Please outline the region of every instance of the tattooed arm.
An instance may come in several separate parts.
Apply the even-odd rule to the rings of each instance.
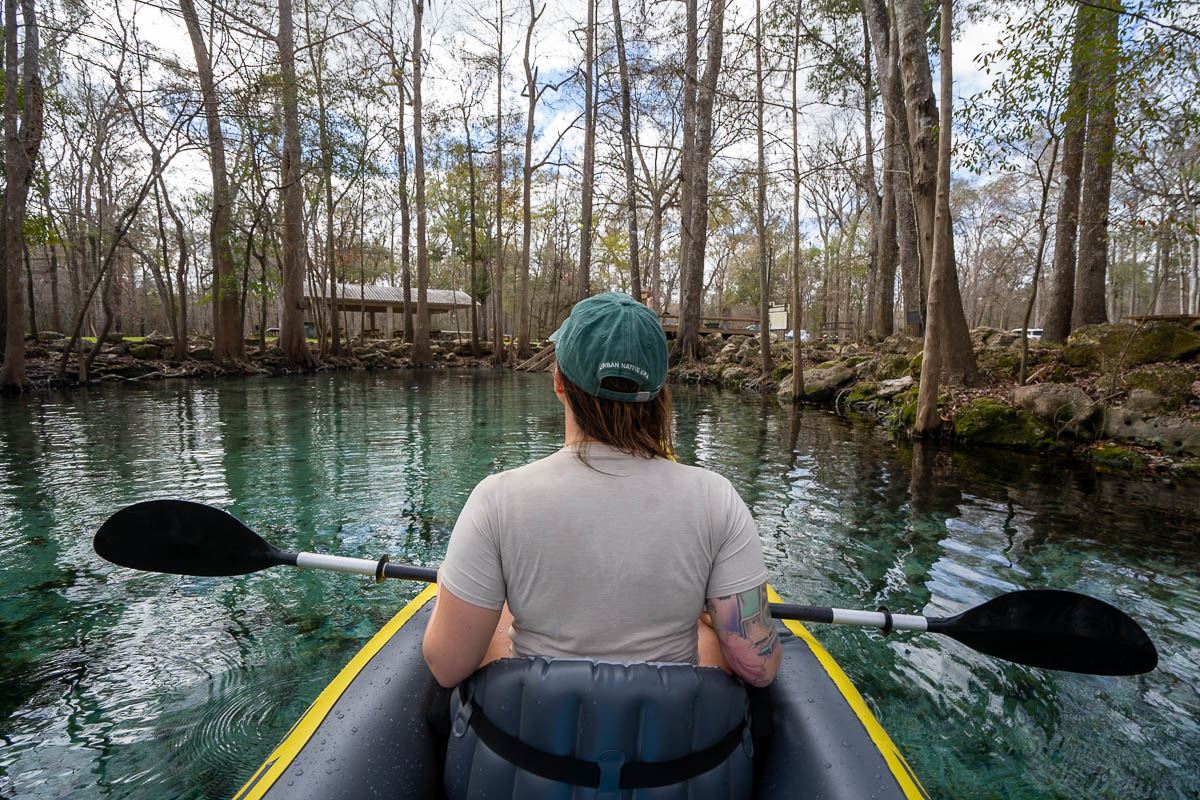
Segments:
[[[766,583],[756,588],[733,595],[707,599],[706,605],[723,654],[732,671],[752,685],[762,687],[768,685],[774,678],[781,661],[782,654],[777,633],[770,615]]]

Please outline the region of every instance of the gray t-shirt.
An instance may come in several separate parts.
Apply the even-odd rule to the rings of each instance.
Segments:
[[[489,476],[476,486],[457,520],[442,567],[441,580],[456,597],[483,608],[500,609],[506,599],[515,618],[511,631],[513,656],[542,655],[624,662],[697,662],[697,617],[707,598],[725,596],[755,588],[767,580],[760,541],[750,511],[727,479],[707,470],[662,459],[630,456],[604,445],[587,446],[588,465],[580,461],[574,445],[526,466]]]

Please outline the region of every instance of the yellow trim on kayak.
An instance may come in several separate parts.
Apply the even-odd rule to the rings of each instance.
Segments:
[[[895,745],[865,703],[862,697],[836,661],[798,620],[781,620],[787,629],[795,636],[802,639],[811,650],[861,722],[884,759],[905,796],[911,800],[928,800],[928,795]],[[774,603],[783,602],[774,588],[767,585],[769,600]]]
[[[284,739],[237,794],[233,800],[259,800],[270,788],[306,744],[345,690],[372,658],[414,614],[436,595],[437,584],[430,584],[399,612],[366,644],[321,693]]]

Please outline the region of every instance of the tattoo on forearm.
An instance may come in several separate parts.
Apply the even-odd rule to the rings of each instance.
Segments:
[[[778,646],[779,638],[771,619],[766,586],[761,586],[754,590],[716,598],[709,601],[707,605],[724,652],[732,668],[739,674],[755,683],[768,680],[766,664]]]

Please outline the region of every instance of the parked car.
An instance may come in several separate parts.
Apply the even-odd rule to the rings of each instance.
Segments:
[[[1037,328],[1032,329],[1028,329],[1028,338],[1036,340],[1042,338],[1043,329]],[[1015,335],[1020,336],[1022,332],[1022,329],[1013,329],[1009,332]]]
[[[753,323],[745,326],[745,330],[752,331],[756,332],[761,330],[761,325],[757,323]]]
[[[811,341],[811,334],[807,331],[802,329],[799,331],[800,341],[805,342]],[[792,330],[788,330],[784,336],[784,341],[791,342],[794,338],[794,333]]]

